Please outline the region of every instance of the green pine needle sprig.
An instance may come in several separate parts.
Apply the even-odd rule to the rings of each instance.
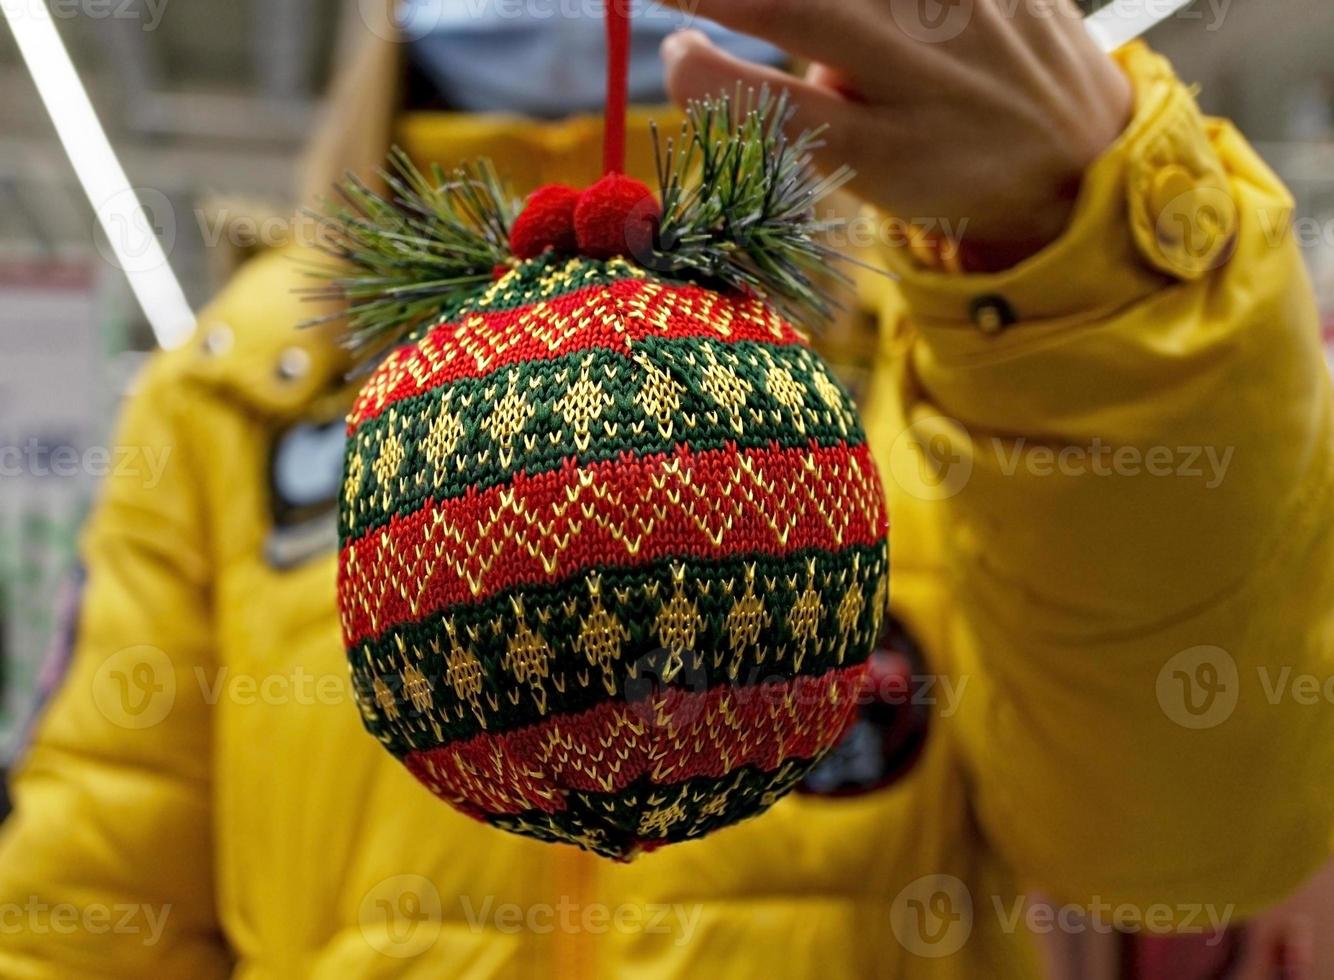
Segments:
[[[828,243],[828,233],[844,225],[843,219],[818,220],[815,205],[851,180],[854,172],[845,165],[822,177],[813,166],[812,152],[821,146],[822,128],[789,138],[785,131],[796,112],[786,92],[774,97],[766,86],[758,92],[738,86],[736,93],[690,103],[679,136],[663,141],[653,126],[662,216],[653,263],[655,271],[750,292],[766,300],[789,320],[814,328],[832,315],[837,306],[827,290],[830,278],[847,283],[848,279],[831,264],[846,257]]]
[[[813,166],[813,152],[821,146],[821,129],[789,138],[785,131],[796,112],[787,95],[739,88],[735,93],[690,104],[679,135],[663,140],[653,126],[662,217],[652,254],[635,258],[660,276],[758,295],[794,323],[815,329],[837,309],[828,287],[847,278],[833,264],[848,258],[828,243],[828,234],[845,224],[843,218],[818,219],[816,206],[853,177],[846,165],[822,177]],[[344,343],[367,368],[382,354],[493,282],[496,266],[513,264],[508,242],[510,228],[520,208],[488,159],[445,172],[436,164],[426,176],[396,147],[381,174],[383,193],[349,173],[323,211],[306,210],[317,226],[317,247],[334,262],[311,271],[323,284],[305,291],[312,298],[340,303],[338,311],[307,321],[308,325],[344,320]]]
[[[335,262],[312,272],[323,284],[306,291],[312,298],[342,302],[337,312],[307,321],[306,326],[338,320],[346,321],[344,342],[358,360],[371,361],[452,304],[491,284],[496,265],[509,262],[509,228],[519,207],[489,160],[479,160],[446,174],[437,164],[425,175],[396,147],[380,176],[387,190],[381,194],[350,173],[336,189],[338,201],[326,203],[325,211],[305,210],[318,226],[317,247]]]

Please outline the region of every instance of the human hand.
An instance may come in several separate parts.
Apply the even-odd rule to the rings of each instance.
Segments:
[[[1090,39],[1071,0],[1041,0],[1013,5],[1011,14],[998,0],[947,0],[944,16],[929,23],[921,7],[939,0],[668,0],[683,8],[769,41],[813,62],[804,79],[736,59],[715,48],[701,32],[683,30],[662,44],[669,92],[678,103],[730,89],[738,83],[789,90],[798,110],[798,127],[828,126],[820,161],[831,168],[846,162],[858,171],[852,188],[866,200],[905,220],[927,220],[954,231],[989,266],[1010,265],[1056,239],[1069,221],[1084,170],[1122,133],[1134,100],[1128,78]]]

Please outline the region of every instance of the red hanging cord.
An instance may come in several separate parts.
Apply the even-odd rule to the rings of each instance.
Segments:
[[[605,116],[603,174],[623,173],[625,164],[625,143],[632,0],[607,0],[605,20],[608,52],[607,63],[607,84]]]

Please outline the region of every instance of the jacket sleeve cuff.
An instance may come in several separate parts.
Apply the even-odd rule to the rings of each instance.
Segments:
[[[1057,241],[1013,268],[987,275],[949,271],[919,248],[891,246],[883,258],[925,339],[945,358],[990,350],[1008,334],[1023,335],[1025,325],[1065,326],[1077,322],[1103,319],[1175,281],[1198,279],[1224,263],[1231,254],[1238,224],[1223,165],[1211,146],[1205,122],[1190,91],[1178,81],[1166,60],[1136,43],[1115,56],[1135,86],[1135,114],[1125,132],[1087,172],[1069,227]]]

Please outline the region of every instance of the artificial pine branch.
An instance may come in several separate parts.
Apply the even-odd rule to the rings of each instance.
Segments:
[[[837,306],[824,286],[830,276],[847,281],[831,264],[846,257],[827,243],[827,234],[843,224],[842,219],[817,220],[815,206],[853,177],[846,165],[821,178],[813,167],[812,151],[820,146],[820,129],[789,139],[784,132],[795,111],[785,93],[773,98],[767,88],[756,92],[738,87],[737,94],[691,103],[679,137],[662,141],[653,126],[662,214],[656,245],[646,264],[664,276],[750,292],[773,304],[789,321],[817,327]],[[477,161],[445,174],[437,164],[427,177],[396,147],[380,175],[388,190],[381,195],[351,174],[336,188],[339,199],[324,212],[308,211],[320,230],[318,247],[336,263],[313,273],[325,283],[306,292],[317,299],[341,301],[342,309],[307,324],[345,320],[345,344],[365,363],[491,283],[496,266],[511,263],[508,232],[519,208],[488,160]]]
[[[844,222],[816,219],[815,205],[852,179],[853,171],[844,165],[823,178],[814,169],[811,152],[820,146],[821,130],[807,131],[791,140],[784,133],[795,112],[786,92],[774,98],[766,87],[759,91],[738,89],[735,97],[723,96],[690,103],[678,138],[661,141],[656,126],[652,127],[663,214],[653,264],[657,271],[752,292],[768,301],[790,320],[812,327],[830,316],[837,305],[820,282],[831,273],[831,263],[845,257],[826,242],[826,235]],[[846,277],[834,270],[833,276],[846,282]]]
[[[395,147],[381,176],[389,192],[381,195],[350,173],[336,189],[340,202],[328,203],[324,212],[306,210],[320,230],[318,247],[337,264],[312,273],[326,282],[306,292],[317,299],[343,301],[340,311],[309,321],[307,325],[345,319],[345,343],[359,360],[368,360],[399,342],[419,325],[492,282],[495,266],[509,261],[508,237],[517,206],[488,159],[468,164],[447,174],[436,164],[427,178],[402,151]]]

